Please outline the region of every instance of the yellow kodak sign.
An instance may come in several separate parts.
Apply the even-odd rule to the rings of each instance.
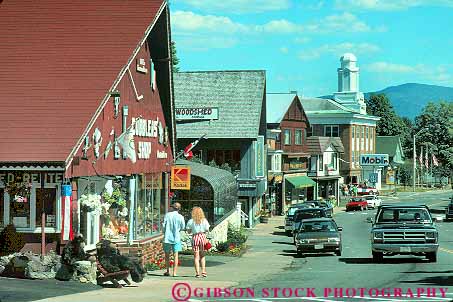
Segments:
[[[171,170],[171,189],[174,190],[190,190],[190,167],[186,166],[173,166]]]

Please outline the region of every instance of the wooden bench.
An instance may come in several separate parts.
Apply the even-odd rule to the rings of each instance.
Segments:
[[[122,288],[122,285],[118,282],[122,280],[128,285],[131,285],[130,281],[127,279],[129,275],[129,270],[126,270],[114,272],[108,272],[102,265],[98,260],[96,260],[98,272],[97,283],[98,285],[102,285],[104,282],[111,281],[116,288]]]

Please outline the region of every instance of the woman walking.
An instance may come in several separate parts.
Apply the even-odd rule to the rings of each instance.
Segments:
[[[210,226],[204,214],[203,210],[199,207],[194,207],[191,213],[192,219],[188,220],[187,227],[188,231],[193,234],[192,241],[192,247],[194,254],[194,265],[196,273],[197,278],[203,277],[207,277],[206,268],[205,252],[204,247],[207,242],[206,234],[209,230]],[[200,273],[200,265],[201,267],[201,276]]]

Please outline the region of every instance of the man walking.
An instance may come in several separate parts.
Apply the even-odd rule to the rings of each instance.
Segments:
[[[163,248],[165,253],[166,271],[164,274],[166,276],[170,276],[170,254],[173,253],[174,257],[173,271],[172,276],[177,276],[178,258],[178,254],[182,249],[180,234],[180,231],[185,228],[185,224],[184,217],[178,212],[181,208],[180,203],[172,203],[170,210],[164,217],[163,227],[164,233],[164,239]]]

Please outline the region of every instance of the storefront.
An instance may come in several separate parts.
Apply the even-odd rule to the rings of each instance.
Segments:
[[[305,200],[314,200],[310,197],[313,195],[313,187],[317,184],[307,176],[302,174],[291,174],[289,175],[285,175],[285,194],[286,208],[292,204],[296,204]]]
[[[58,56],[48,50],[48,45],[35,43],[36,49],[29,50],[30,39],[48,39],[48,28],[54,26],[55,18],[48,18],[37,24],[34,17],[42,13],[57,13],[60,8],[46,2],[32,10],[21,2],[10,2],[10,16],[22,21],[13,27],[0,28],[0,35],[7,33],[12,38],[0,46],[5,53],[0,59],[0,77],[11,79],[2,86],[0,121],[0,169],[0,229],[11,223],[24,235],[27,243],[23,250],[41,251],[41,235],[43,231],[45,248],[59,251],[77,232],[86,236],[87,248],[92,248],[103,238],[117,242],[124,254],[139,257],[145,262],[161,254],[162,220],[168,206],[168,175],[173,164],[175,140],[174,107],[172,92],[169,10],[166,1],[148,0],[144,2],[128,2],[121,6],[110,5],[101,0],[91,3],[92,15],[68,5],[63,15],[58,14],[61,34],[50,37],[62,54],[71,52],[71,56]],[[33,73],[24,73],[18,66],[22,65],[24,57],[28,58],[27,67]],[[37,28],[35,37],[22,38],[30,27]],[[75,49],[68,41],[84,41],[84,47]],[[73,20],[77,20],[85,27],[75,26]]]

